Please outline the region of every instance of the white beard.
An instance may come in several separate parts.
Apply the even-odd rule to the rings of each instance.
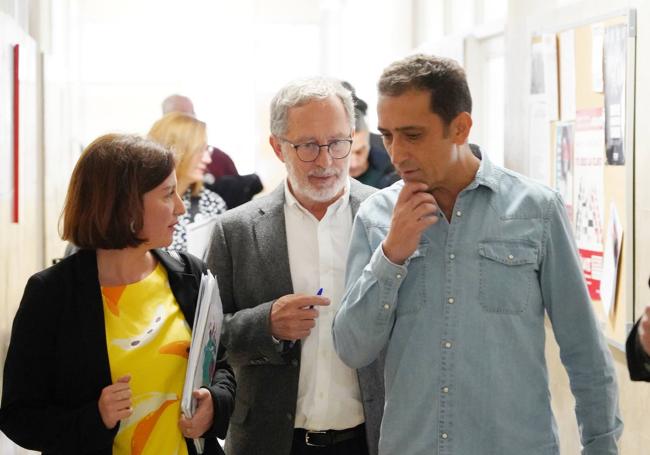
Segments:
[[[287,176],[293,192],[303,196],[307,199],[314,202],[326,202],[335,198],[338,194],[342,192],[348,177],[348,166],[345,166],[343,171],[333,167],[327,169],[319,167],[311,171],[306,175],[297,172],[291,161],[287,159],[285,162],[287,170]],[[336,176],[335,181],[330,186],[321,188],[313,186],[309,180],[308,176],[317,176],[321,177],[328,176]]]

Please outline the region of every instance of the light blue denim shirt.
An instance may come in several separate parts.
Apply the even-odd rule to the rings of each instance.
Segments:
[[[458,195],[450,221],[441,212],[439,221],[425,231],[415,252],[402,267],[389,262],[380,247],[389,229],[392,211],[404,182],[399,182],[369,197],[361,206],[354,223],[347,268],[347,291],[333,325],[335,348],[344,362],[354,369],[368,364],[386,349],[385,381],[386,399],[380,442],[380,454],[429,455],[539,455],[559,454],[558,434],[551,408],[545,353],[544,313],[549,316],[571,384],[585,454],[616,454],[622,426],[618,410],[618,392],[611,356],[595,319],[561,196],[549,188],[495,165],[484,155],[474,180]]]

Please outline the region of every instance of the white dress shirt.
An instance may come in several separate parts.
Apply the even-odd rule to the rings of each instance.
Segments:
[[[289,263],[294,293],[313,295],[322,287],[324,296],[330,299],[330,306],[317,306],[319,313],[315,326],[308,337],[302,340],[301,358],[297,405],[294,426],[311,430],[339,430],[355,427],[365,421],[356,370],[347,367],[338,357],[333,347],[332,324],[345,290],[345,266],[352,225],[352,215],[349,203],[350,185],[347,181],[343,196],[329,206],[324,217],[319,221],[297,201],[291,192],[285,179],[285,203],[284,207]]]

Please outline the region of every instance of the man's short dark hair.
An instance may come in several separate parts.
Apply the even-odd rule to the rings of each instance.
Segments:
[[[369,131],[366,120],[365,119],[365,114],[361,111],[359,109],[355,109],[355,131],[358,132],[367,132]]]
[[[440,116],[447,126],[461,112],[471,113],[472,101],[464,70],[457,62],[451,59],[422,54],[416,54],[393,63],[384,70],[378,82],[379,95],[398,96],[412,89],[417,90],[429,91],[431,95],[430,107],[432,112]]]
[[[138,238],[137,233],[143,228],[143,195],[160,185],[174,170],[174,156],[170,150],[152,141],[133,135],[108,134],[97,138],[84,150],[73,171],[70,182],[62,215],[63,221],[62,238],[81,248],[94,249],[119,249],[138,246],[147,240]]]

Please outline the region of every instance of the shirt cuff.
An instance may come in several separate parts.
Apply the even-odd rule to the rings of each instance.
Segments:
[[[377,281],[379,292],[379,299],[378,304],[381,309],[379,313],[379,322],[384,323],[388,323],[391,319],[396,307],[398,291],[408,272],[407,265],[399,265],[392,262],[386,257],[383,251],[382,245],[379,245],[373,254],[370,261],[369,268],[371,273]]]
[[[375,253],[371,259],[371,269],[378,281],[385,281],[401,283],[407,275],[408,269],[407,267],[410,259],[407,259],[403,265],[395,264],[388,259],[383,250],[383,244],[380,244]]]
[[[296,341],[284,340],[280,340],[271,335],[271,338],[276,351],[281,354],[284,354],[294,347]]]

